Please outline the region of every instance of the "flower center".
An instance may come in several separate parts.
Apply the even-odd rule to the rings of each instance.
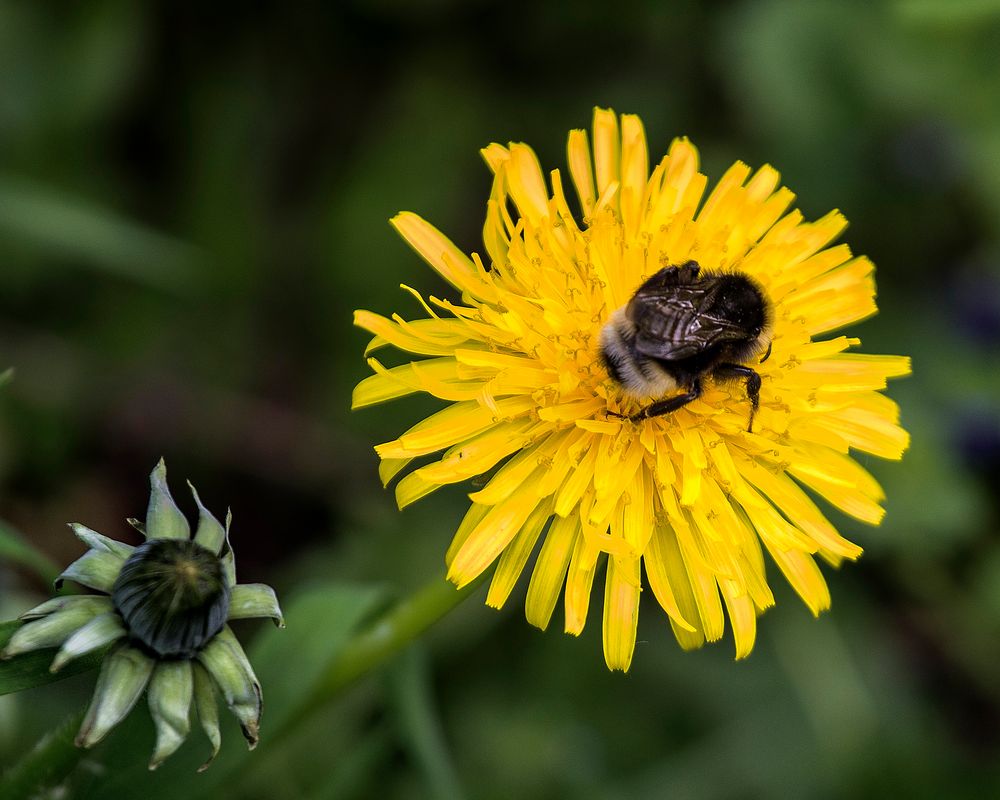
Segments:
[[[205,548],[189,540],[152,539],[137,547],[124,564],[112,589],[112,600],[115,608],[124,620],[131,640],[160,658],[192,658],[223,628],[229,613],[230,590],[226,583],[219,558]]]

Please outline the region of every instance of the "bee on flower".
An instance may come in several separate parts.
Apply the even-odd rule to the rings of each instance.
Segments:
[[[496,562],[486,603],[501,608],[537,549],[527,591],[526,619],[544,630],[562,595],[567,633],[579,634],[585,626],[594,580],[604,568],[603,642],[608,668],[628,670],[635,645],[640,592],[648,584],[685,650],[722,638],[728,617],[739,659],[753,650],[757,616],[775,602],[766,575],[768,561],[779,569],[815,615],[830,607],[830,595],[816,557],[834,566],[861,556],[861,548],[838,534],[811,495],[873,526],[883,519],[882,488],[851,452],[899,460],[909,441],[896,404],[882,393],[888,379],[909,374],[909,358],[848,352],[861,340],[832,332],[877,313],[872,262],[833,242],[847,223],[838,211],[807,223],[774,169],[735,163],[709,192],[692,143],[677,138],[651,171],[640,118],[595,109],[592,146],[582,129],[568,135],[568,172],[581,214],[573,214],[559,169],[546,175],[527,144],[491,145],[481,151],[494,176],[483,233],[486,257],[468,256],[428,222],[406,211],[391,221],[407,243],[461,295],[459,301],[419,297],[425,316],[410,320],[358,310],[354,323],[374,335],[366,356],[388,345],[422,358],[390,368],[370,356],[372,372],[353,392],[355,409],[423,391],[449,404],[392,441],[376,446],[383,483],[408,470],[395,487],[401,509],[445,484],[460,483],[499,467],[485,485],[469,495],[471,504],[446,555],[449,580],[466,586]]]

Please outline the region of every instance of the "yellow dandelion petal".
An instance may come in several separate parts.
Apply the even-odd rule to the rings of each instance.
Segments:
[[[666,522],[660,522],[655,528],[643,560],[651,587],[660,604],[668,614],[673,631],[680,645],[685,649],[694,649],[701,646],[705,640],[697,604],[687,572],[686,564],[680,550],[675,532]]]
[[[492,507],[470,533],[451,561],[447,577],[461,587],[475,579],[494,562],[514,538],[539,503],[538,499],[528,492],[520,492],[512,497]]]
[[[505,163],[511,196],[523,217],[537,226],[548,214],[548,194],[539,162],[533,151],[527,145],[515,143],[510,146],[509,160]]]
[[[587,134],[585,130],[575,130],[570,132],[568,139],[567,158],[570,173],[585,219],[589,219],[593,211],[596,200],[593,171]]]
[[[756,635],[756,617],[757,613],[751,598],[738,582],[729,580],[723,580],[719,584],[733,631],[737,659],[745,658],[752,651]]]
[[[480,151],[482,156],[493,173],[496,174],[505,161],[510,157],[510,153],[508,149],[494,142]]]
[[[527,620],[533,625],[542,629],[546,629],[553,613],[566,576],[573,550],[580,535],[581,524],[577,517],[554,517],[536,561],[528,588],[525,606]]]
[[[470,535],[478,526],[490,511],[492,507],[480,504],[472,503],[461,523],[445,555],[446,566],[450,568],[455,556],[464,545]]]
[[[384,484],[400,477],[395,493],[401,508],[444,486],[493,472],[470,496],[471,504],[445,556],[449,580],[464,586],[496,563],[486,602],[504,606],[525,568],[531,571],[524,611],[530,624],[546,629],[562,594],[566,632],[579,635],[586,623],[594,581],[604,569],[603,647],[608,668],[628,670],[633,655],[643,575],[680,644],[686,650],[723,637],[728,619],[737,659],[751,654],[760,613],[774,604],[766,566],[777,567],[814,614],[829,608],[831,595],[815,557],[835,566],[861,556],[861,547],[841,536],[820,507],[825,502],[862,521],[878,525],[883,515],[883,489],[852,453],[898,460],[910,442],[894,402],[882,394],[889,380],[910,373],[908,357],[859,354],[860,339],[829,333],[876,313],[874,265],[835,240],[847,223],[837,210],[811,222],[790,207],[794,198],[773,167],[736,163],[711,187],[692,142],[678,137],[652,166],[641,119],[595,108],[591,132],[571,131],[567,143],[568,173],[544,169],[528,144],[490,145],[480,152],[494,176],[483,225],[484,256],[464,253],[430,223],[406,211],[391,221],[409,245],[461,295],[452,299],[424,298],[404,285],[427,316],[412,320],[358,310],[354,324],[374,335],[365,355],[388,346],[422,358],[393,367],[369,357],[372,374],[353,391],[355,409],[423,392],[449,404],[394,439],[376,447]]]
[[[612,110],[596,108],[594,112],[593,128],[594,136],[594,158],[596,177],[596,184],[598,197],[605,195],[610,187],[617,187],[619,176],[621,142],[618,130],[618,117]]]
[[[597,567],[598,552],[582,534],[577,538],[571,558],[565,585],[565,632],[574,635],[580,635],[585,625],[588,613],[592,586]]]
[[[457,402],[417,424],[396,440],[376,446],[376,452],[383,458],[403,458],[429,454],[445,448],[483,432],[505,419],[521,416],[531,409],[531,398],[515,397],[497,401],[495,409],[485,407],[474,401]]]
[[[523,571],[543,529],[552,515],[551,502],[544,502],[537,506],[509,545],[505,548],[499,560],[488,591],[486,603],[495,608],[502,608]]]
[[[402,212],[392,219],[391,223],[411,247],[446,280],[457,288],[475,297],[485,299],[495,297],[493,286],[488,282],[482,281],[472,260],[439,231],[416,214],[408,212]]]
[[[639,583],[639,558],[626,559],[610,558],[607,566],[603,626],[603,635],[605,659],[609,669],[627,671],[630,666],[635,645],[638,620],[639,598],[641,589]]]
[[[768,550],[790,583],[813,613],[817,615],[830,607],[831,597],[826,583],[812,556],[795,549],[784,550],[770,545],[764,540]]]
[[[385,458],[380,461],[379,468],[379,476],[384,486],[387,486],[393,479],[398,474],[412,462],[413,458]]]
[[[466,380],[460,371],[458,361],[450,356],[418,362],[387,369],[374,357],[367,361],[375,374],[363,380],[355,387],[352,397],[352,410],[384,402],[414,393],[433,391],[437,397],[446,392],[449,385],[458,393],[464,385],[469,388],[478,387],[479,383]],[[454,396],[445,399],[460,399]]]
[[[680,558],[686,569],[700,623],[700,628],[707,642],[716,641],[722,637],[724,630],[724,617],[719,596],[717,577],[712,565],[698,549],[698,543],[689,525],[678,520],[675,531]]]
[[[426,319],[407,323],[400,319],[390,319],[365,311],[356,311],[354,324],[376,335],[366,349],[366,355],[387,345],[391,345],[401,350],[419,355],[450,356],[457,346],[469,346],[473,331],[469,330],[455,320]]]

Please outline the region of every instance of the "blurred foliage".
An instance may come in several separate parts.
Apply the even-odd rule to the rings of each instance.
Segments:
[[[47,555],[43,561],[0,565],[0,610],[6,620],[48,593],[34,571],[79,555],[66,521],[127,536],[123,518],[143,510],[147,469],[161,454],[196,481],[208,505],[232,504],[243,579],[268,581],[288,595],[301,583],[387,584],[403,592],[443,572],[442,554],[463,511],[462,487],[438,493],[400,515],[379,485],[371,443],[388,439],[434,404],[417,399],[351,416],[349,390],[365,372],[362,335],[349,326],[353,308],[418,313],[398,284],[448,293],[385,224],[397,209],[419,211],[467,249],[477,249],[490,178],[476,151],[490,141],[527,140],[548,167],[563,166],[566,130],[589,125],[593,104],[642,114],[655,156],[677,135],[690,135],[714,177],[734,159],[777,165],[808,217],[839,206],[853,223],[845,241],[877,262],[882,313],[857,329],[867,351],[912,354],[915,376],[892,387],[914,442],[902,465],[867,462],[888,490],[888,516],[878,531],[832,516],[868,552],[860,563],[829,574],[835,610],[816,622],[784,586],[748,662],[733,664],[730,641],[686,655],[675,646],[664,616],[645,600],[634,666],[627,676],[606,673],[596,617],[579,640],[527,627],[514,597],[499,615],[472,599],[381,676],[367,680],[284,743],[268,746],[296,659],[316,656],[299,638],[267,677],[263,746],[245,760],[234,723],[224,733],[223,758],[206,776],[190,774],[205,749],[191,742],[157,774],[144,769],[153,734],[148,716],[138,713],[73,771],[74,797],[224,796],[274,798],[516,798],[984,797],[1000,786],[1000,538],[1000,16],[996,0],[621,2],[617,4],[363,0],[342,3],[212,4],[96,0],[85,4],[0,2],[0,367],[17,370],[0,392],[0,515]],[[86,700],[93,674],[0,700],[0,766],[12,763]],[[373,589],[360,588],[350,607],[363,608]],[[18,546],[3,526],[4,558]]]

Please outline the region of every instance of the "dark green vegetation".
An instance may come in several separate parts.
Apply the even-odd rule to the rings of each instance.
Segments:
[[[988,1],[616,3],[612,7],[452,0],[276,4],[125,3],[102,0],[84,4],[0,4],[0,366],[17,372],[0,390],[0,517],[46,556],[21,547],[0,527],[0,619],[10,619],[48,595],[39,577],[83,552],[64,525],[72,519],[125,540],[125,518],[145,508],[148,465],[164,455],[178,478],[191,477],[210,507],[233,506],[241,579],[275,585],[288,619],[287,632],[239,627],[266,691],[261,746],[247,761],[233,720],[223,721],[223,754],[206,775],[194,776],[209,747],[197,734],[156,774],[145,769],[154,732],[145,711],[134,714],[71,773],[76,797],[191,797],[229,787],[215,796],[275,798],[535,798],[984,797],[1000,782],[1000,356],[1000,4]],[[828,572],[834,610],[815,622],[772,570],[779,604],[762,618],[759,645],[747,662],[733,664],[731,640],[688,655],[678,650],[664,615],[646,598],[632,672],[609,675],[602,662],[598,595],[582,639],[528,627],[516,596],[499,615],[471,599],[407,653],[272,744],[304,686],[343,642],[343,627],[443,572],[443,553],[463,511],[462,488],[433,495],[400,515],[378,482],[372,442],[389,440],[435,405],[419,398],[352,415],[348,409],[352,384],[367,373],[352,309],[421,313],[399,282],[439,295],[449,291],[393,233],[386,219],[401,208],[420,212],[467,249],[477,249],[490,177],[475,149],[492,141],[527,140],[548,168],[563,167],[567,129],[588,126],[594,103],[642,115],[655,159],[675,135],[690,135],[714,178],[735,159],[774,163],[810,218],[838,206],[852,222],[844,240],[877,263],[881,315],[855,328],[867,351],[913,355],[914,376],[891,387],[914,442],[902,465],[864,459],[889,494],[887,521],[876,530],[830,515],[867,552],[859,564]],[[0,699],[0,767],[12,764],[48,731],[51,763],[75,764],[60,732],[91,693],[95,672]],[[34,773],[30,763],[13,776],[26,786]]]

